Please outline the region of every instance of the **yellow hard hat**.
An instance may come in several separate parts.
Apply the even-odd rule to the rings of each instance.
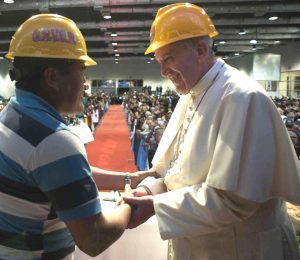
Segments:
[[[77,60],[84,62],[86,66],[92,66],[97,64],[94,60],[87,55],[87,50],[85,41],[79,29],[73,21],[60,15],[54,14],[40,14],[33,16],[24,22],[15,33],[10,43],[9,51],[5,57],[10,60],[12,60],[16,57],[55,58]]]
[[[150,39],[151,43],[145,52],[145,54],[151,53],[164,46],[174,42],[190,38],[201,36],[205,36],[214,37],[218,35],[218,33],[215,28],[215,27],[210,18],[206,13],[204,9],[196,5],[188,3],[174,3],[176,4],[171,4],[159,9],[154,21],[152,24],[150,34]]]

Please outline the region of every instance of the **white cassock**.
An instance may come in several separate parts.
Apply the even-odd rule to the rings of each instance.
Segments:
[[[294,204],[300,204],[300,174],[299,163],[284,125],[276,107],[259,84],[218,59],[214,65],[192,90],[190,93],[181,97],[166,129],[153,160],[153,168],[162,175],[161,179],[146,178],[141,184],[148,186],[154,195],[154,206],[159,226],[162,239],[171,239],[173,259],[180,260],[284,260],[299,259],[294,231],[286,211],[284,201],[288,201]],[[162,193],[166,187],[168,192]]]

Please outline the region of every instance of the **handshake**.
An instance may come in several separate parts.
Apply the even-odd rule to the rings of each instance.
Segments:
[[[158,174],[155,172],[140,171],[142,172],[136,172],[131,174],[127,174],[124,179],[124,195],[119,198],[114,206],[117,207],[125,203],[131,206],[131,213],[130,218],[128,222],[127,228],[131,229],[136,227],[148,220],[152,216],[155,214],[152,195],[151,190],[147,186],[138,184],[145,178],[148,177],[159,178]],[[134,187],[134,189],[131,188]]]

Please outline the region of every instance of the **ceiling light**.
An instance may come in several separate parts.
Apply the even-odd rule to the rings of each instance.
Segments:
[[[150,57],[150,60],[154,60],[153,56],[151,59]]]
[[[117,64],[120,62],[116,61],[114,62]]]
[[[114,37],[118,36],[116,32],[112,32],[110,36]]]
[[[116,57],[121,55],[117,53],[115,55]]]
[[[114,52],[118,52],[118,49],[114,49]]]
[[[276,40],[275,39],[274,44],[279,44],[280,42],[280,40]]]
[[[152,61],[147,61],[148,64],[152,63],[150,62]]]
[[[239,56],[239,53],[238,52],[233,54],[236,56]]]
[[[222,44],[226,44],[226,41],[221,41],[218,43]]]
[[[257,40],[253,40],[255,39],[249,41],[251,42],[249,43],[253,44],[257,44]]]
[[[241,29],[238,33],[238,35],[245,35],[246,33],[247,32],[243,29]]]
[[[112,18],[110,13],[110,9],[105,8],[101,10],[103,11],[101,13],[104,19],[111,19]]]
[[[113,60],[117,61],[120,59],[116,58]]]
[[[104,19],[111,19],[112,18],[109,12],[105,11],[103,11],[102,14]]]
[[[269,20],[273,21],[278,19],[278,16],[272,16],[268,18]]]
[[[14,0],[5,0],[2,2],[9,4],[15,3],[14,2]]]
[[[114,46],[118,45],[118,43],[114,42],[111,44]]]

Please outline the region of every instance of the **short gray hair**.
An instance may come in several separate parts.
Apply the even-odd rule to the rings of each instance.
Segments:
[[[180,42],[187,45],[193,45],[199,42],[200,41],[204,42],[208,45],[209,49],[209,51],[212,57],[214,57],[213,45],[214,41],[211,37],[207,36],[199,36],[197,37],[190,38],[183,40],[180,41]]]

